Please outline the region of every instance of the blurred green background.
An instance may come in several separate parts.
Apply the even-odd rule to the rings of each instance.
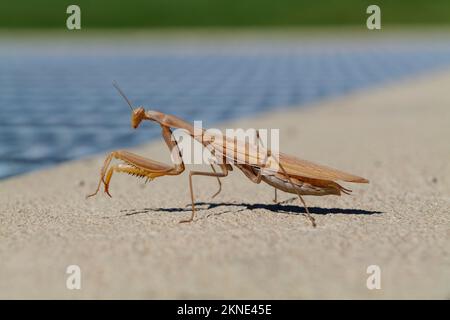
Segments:
[[[82,13],[82,28],[151,28],[174,27],[231,27],[282,26],[349,25],[365,25],[367,5],[376,4],[381,7],[383,25],[417,24],[422,25],[426,24],[435,25],[450,23],[450,0],[386,0],[382,1],[348,0],[343,1],[331,0],[308,1],[304,0],[242,0],[238,1],[226,0],[65,0],[21,0],[7,1],[0,1],[0,28],[65,28],[67,6],[71,4],[80,5]]]

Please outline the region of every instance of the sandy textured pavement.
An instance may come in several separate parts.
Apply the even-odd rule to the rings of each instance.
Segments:
[[[111,186],[112,200],[103,194],[88,200],[83,197],[95,188],[104,155],[7,180],[0,183],[0,298],[446,298],[450,297],[450,71],[441,72],[361,92],[342,98],[322,102],[318,106],[265,115],[227,127],[281,128],[281,148],[285,152],[360,175],[371,180],[369,185],[345,185],[355,190],[352,196],[306,197],[318,224],[315,230],[301,214],[304,210],[295,202],[280,206],[272,203],[272,188],[248,182],[240,171],[234,171],[223,182],[223,191],[216,199],[210,200],[217,187],[213,178],[196,177],[195,184],[200,209],[196,222],[189,224],[178,224],[179,220],[189,215],[188,176],[164,177],[147,184],[126,175],[114,175]],[[82,274],[82,290],[66,290],[66,267],[73,264],[80,266]],[[169,161],[168,153],[162,142],[138,148],[139,153],[155,159]],[[381,269],[381,290],[368,290],[366,267],[377,264]],[[283,193],[283,200],[291,197]]]

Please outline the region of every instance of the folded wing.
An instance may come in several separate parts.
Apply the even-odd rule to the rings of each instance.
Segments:
[[[279,159],[280,163],[289,175],[312,178],[315,179],[332,180],[337,180],[356,183],[368,183],[369,181],[364,178],[335,169],[325,166],[313,163],[309,161],[300,159],[293,156],[287,155],[280,152]]]
[[[238,144],[235,140],[228,137],[217,136],[205,134],[206,137],[215,151],[215,154],[218,158],[223,157],[232,163],[238,162],[261,167],[267,170],[277,172],[282,172],[278,166],[278,162],[274,160],[274,156],[267,158],[267,149],[252,143],[244,143]],[[358,183],[369,183],[367,179],[335,169],[281,153],[279,153],[279,162],[289,175],[293,176],[335,181],[336,180]],[[267,160],[264,166],[261,165]]]

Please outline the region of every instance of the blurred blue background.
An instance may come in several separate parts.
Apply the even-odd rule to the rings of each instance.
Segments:
[[[118,37],[117,42],[110,38],[102,43],[97,38],[55,42],[46,38],[29,43],[13,38],[2,40],[0,55],[0,177],[6,177],[76,158],[111,149],[132,146],[159,136],[160,127],[148,125],[136,131],[130,128],[130,115],[128,107],[110,83],[116,79],[133,103],[176,115],[187,120],[203,120],[206,127],[221,121],[249,116],[256,113],[302,105],[322,99],[345,94],[361,88],[385,83],[450,65],[450,42],[422,39],[395,41],[389,40],[365,41],[348,39],[340,41],[303,40],[293,38],[273,40],[201,40],[145,41]]]
[[[187,120],[203,120],[205,126],[258,113],[300,106],[372,86],[380,85],[450,66],[450,41],[448,25],[450,21],[450,1],[438,0],[431,2],[416,0],[380,1],[382,30],[369,31],[366,26],[368,0],[323,1],[289,0],[272,1],[266,0],[233,1],[229,0],[132,0],[125,2],[117,0],[79,0],[75,2],[63,0],[19,0],[12,2],[0,1],[0,179],[111,149],[130,147],[159,137],[159,127],[147,125],[136,131],[131,129],[129,109],[111,85],[115,79],[135,104],[174,114]],[[81,30],[69,31],[66,27],[66,8],[71,3],[81,7]]]

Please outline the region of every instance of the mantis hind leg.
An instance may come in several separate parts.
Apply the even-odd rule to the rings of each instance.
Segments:
[[[305,209],[305,214],[306,216],[310,221],[313,227],[317,227],[314,217],[312,217],[306,204],[306,203],[298,190],[295,186],[291,178],[286,172],[286,171],[279,161],[274,157],[274,158],[277,162],[281,170],[286,177],[289,182],[292,186],[296,192]]]
[[[306,204],[306,203],[300,193],[295,186],[291,178],[287,173],[283,166],[278,159],[278,157],[272,155],[272,151],[268,148],[266,158],[264,162],[266,162],[268,158],[272,157],[277,163],[282,172],[296,192],[305,209],[305,212],[306,216],[310,221],[313,227],[316,227],[316,223],[314,217],[312,217]],[[260,138],[259,131],[260,130],[256,130],[256,136],[258,143],[259,144],[261,144],[264,148],[264,146]],[[275,188],[275,201],[274,199],[275,202],[277,198],[276,194],[277,190]]]
[[[274,190],[274,197],[273,202],[279,205],[281,204],[285,204],[290,203],[295,200],[298,198],[296,197],[289,198],[281,201],[278,201],[277,193],[277,189],[275,187]]]

